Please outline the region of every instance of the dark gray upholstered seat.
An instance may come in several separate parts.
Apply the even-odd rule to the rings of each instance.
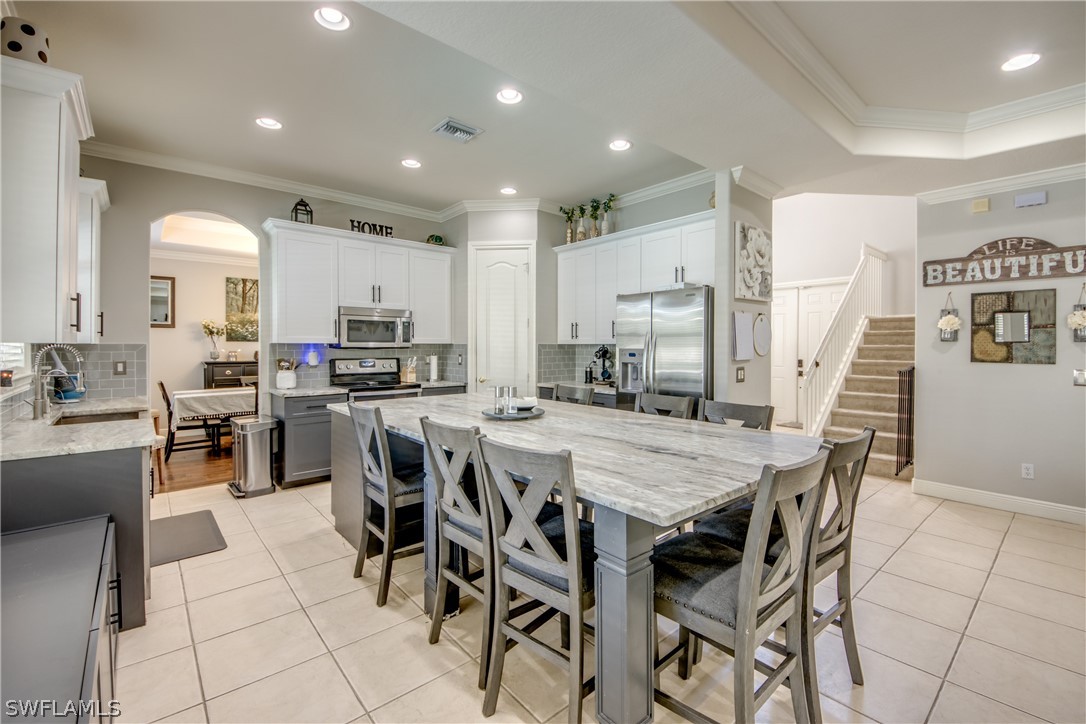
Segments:
[[[693,528],[696,533],[712,537],[732,548],[742,550],[745,544],[753,508],[753,504],[745,504],[726,511],[712,514],[696,522]],[[782,546],[783,530],[778,518],[775,514],[769,531],[767,558],[771,560],[776,558]]]
[[[423,490],[425,474],[421,469],[416,472],[410,473],[405,477],[401,477],[402,473],[394,474],[392,480],[393,494],[396,497],[417,493],[421,493]],[[376,483],[370,483],[369,486],[383,493],[385,493],[384,486]]]
[[[562,507],[556,503],[546,502],[537,517],[537,522],[544,523],[554,518],[562,515]],[[458,528],[474,538],[482,540],[482,529],[451,518],[449,524]]]
[[[592,590],[594,583],[593,567],[597,556],[594,549],[594,530],[592,522],[578,520],[581,552],[581,593]],[[558,517],[553,517],[540,525],[540,529],[559,555],[565,559],[567,555],[565,536],[565,523],[560,512]],[[569,592],[568,581],[563,577],[551,575],[511,559],[509,563],[510,567],[532,576],[564,592]]]

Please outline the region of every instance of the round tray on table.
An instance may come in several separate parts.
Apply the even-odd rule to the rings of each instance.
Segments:
[[[541,417],[545,411],[542,407],[537,406],[529,410],[521,410],[515,413],[498,414],[489,410],[483,410],[482,413],[487,418],[506,421],[531,419]]]

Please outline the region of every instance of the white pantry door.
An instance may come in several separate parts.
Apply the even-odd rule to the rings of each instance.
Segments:
[[[530,304],[530,279],[529,274],[530,252],[528,248],[484,248],[476,249],[474,279],[476,390],[482,393],[495,386],[515,385],[522,396],[532,395],[529,340]]]
[[[774,419],[777,423],[798,421],[797,393],[798,300],[798,290],[794,288],[774,290],[771,311],[772,342],[771,347],[771,403],[774,408]]]
[[[797,353],[804,369],[808,367],[822,342],[834,314],[844,296],[848,286],[847,282],[818,284],[811,286],[801,286],[798,290],[798,342]],[[805,388],[802,378],[799,382],[798,404],[802,410],[805,406]]]

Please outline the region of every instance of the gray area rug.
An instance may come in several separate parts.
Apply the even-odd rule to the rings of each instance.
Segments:
[[[204,510],[176,516],[154,519],[150,521],[150,565],[155,566],[224,549],[227,545],[211,511]]]

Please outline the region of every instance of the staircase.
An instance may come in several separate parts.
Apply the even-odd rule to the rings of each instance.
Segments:
[[[915,316],[910,316],[872,318],[831,414],[829,423],[822,433],[826,438],[842,439],[858,435],[867,424],[877,430],[866,472],[879,477],[894,478],[896,452],[898,371],[914,363]],[[912,480],[914,466],[907,466],[896,478],[902,480]]]

